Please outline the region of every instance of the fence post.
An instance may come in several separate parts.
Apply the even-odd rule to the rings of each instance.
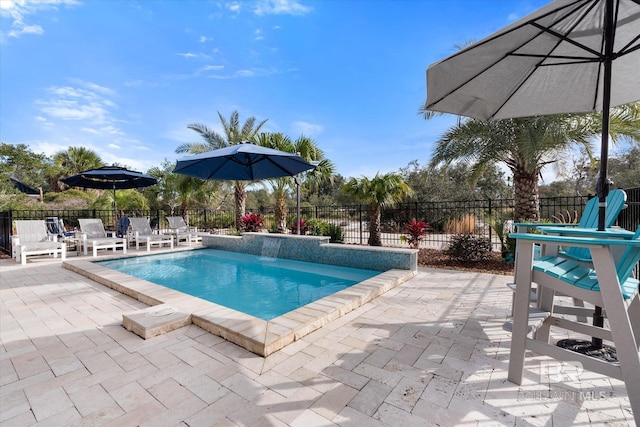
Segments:
[[[359,227],[360,241],[360,245],[364,244],[363,243],[363,226],[362,209],[362,205],[359,205]]]
[[[488,213],[490,219],[493,220],[492,211],[492,201],[489,197],[488,202]],[[493,231],[491,226],[489,226],[489,240],[492,248],[493,248],[492,231]]]

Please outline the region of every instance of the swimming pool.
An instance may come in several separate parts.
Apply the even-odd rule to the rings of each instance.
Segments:
[[[68,258],[62,264],[63,268],[73,271],[111,289],[138,300],[149,307],[122,314],[124,328],[146,339],[192,324],[261,356],[266,357],[352,311],[357,309],[411,278],[417,274],[416,257],[412,250],[391,248],[365,247],[331,244],[313,236],[297,236],[281,235],[282,243],[276,256],[284,261],[296,259],[320,261],[314,265],[323,275],[345,265],[334,265],[346,262],[348,267],[359,266],[353,261],[360,260],[360,268],[376,270],[377,275],[367,279],[267,321],[237,310],[115,270],[104,265],[97,260],[84,258]],[[261,257],[263,244],[254,244],[261,238],[260,233],[250,233],[254,236],[215,236],[226,237],[237,247],[226,256],[234,257],[248,253]],[[141,260],[161,254],[196,254],[205,249],[186,247],[160,248],[149,254],[145,252],[105,255],[103,261],[128,258]],[[388,262],[402,253],[411,255],[411,262]],[[252,243],[244,248],[243,241]]]
[[[209,249],[202,249],[195,251],[101,261],[96,262],[106,267],[245,313],[267,321],[299,308],[380,274],[376,271],[318,264]]]

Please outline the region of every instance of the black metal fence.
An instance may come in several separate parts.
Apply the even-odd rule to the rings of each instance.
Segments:
[[[407,246],[401,241],[404,225],[413,219],[426,221],[433,229],[420,246],[428,248],[444,248],[453,234],[468,233],[489,237],[495,250],[500,250],[500,240],[490,225],[494,217],[513,221],[513,199],[497,200],[453,201],[402,204],[392,209],[383,209],[381,217],[383,246]],[[342,229],[345,243],[366,245],[368,239],[369,205],[344,205],[340,206],[301,206],[301,216],[305,221],[316,220],[330,223]],[[71,230],[78,226],[78,218],[100,218],[107,228],[115,229],[117,218],[112,210],[14,210],[0,213],[0,250],[11,254],[12,221],[22,219],[45,219],[52,216],[62,219],[66,228]],[[541,218],[553,222],[570,222],[580,217],[588,196],[540,198]],[[229,234],[234,232],[234,213],[227,211],[191,210],[186,219],[190,225],[218,234]],[[626,190],[628,196],[627,207],[619,214],[618,225],[629,230],[635,230],[640,223],[640,187]],[[127,212],[129,216],[147,217],[154,228],[162,229],[168,225],[165,219],[171,213],[160,210]],[[262,207],[246,211],[260,213],[264,220],[265,229],[275,231],[274,209]],[[295,207],[291,207],[286,222],[291,228],[295,222]]]

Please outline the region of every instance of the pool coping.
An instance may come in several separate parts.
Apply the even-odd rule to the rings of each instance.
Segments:
[[[100,259],[84,260],[67,260],[62,263],[64,268],[75,272],[150,306],[165,304],[178,312],[187,314],[188,319],[177,327],[192,323],[213,334],[221,337],[261,356],[265,357],[279,350],[330,322],[344,315],[417,275],[417,270],[406,270],[394,269],[386,271],[343,290],[318,300],[268,321],[263,320],[235,310],[104,267],[95,262]],[[99,260],[154,255],[172,251],[162,251],[142,254],[113,255]],[[195,248],[185,248],[184,250],[195,250]],[[165,333],[172,328],[164,328]]]

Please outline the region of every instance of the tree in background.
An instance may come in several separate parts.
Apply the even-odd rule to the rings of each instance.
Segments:
[[[464,200],[506,199],[512,197],[512,190],[505,179],[505,173],[501,171],[494,165],[489,165],[482,171],[475,182],[471,182],[468,178],[472,173],[470,166],[463,163],[455,163],[448,167],[420,166],[416,159],[400,170],[399,173],[411,187],[414,191],[413,201],[422,202]]]
[[[412,190],[400,174],[389,173],[384,175],[377,174],[371,179],[364,177],[358,179],[352,178],[344,185],[344,191],[352,195],[358,200],[369,205],[369,233],[368,244],[371,246],[382,246],[381,235],[381,209],[385,207],[392,207],[412,194]]]
[[[49,158],[44,154],[40,154],[34,153],[26,144],[12,144],[0,143],[0,188],[10,194],[16,193],[13,186],[9,178],[14,178],[30,187],[48,189],[49,177],[54,174],[52,164]]]
[[[513,175],[515,215],[516,220],[539,220],[539,208],[538,181],[542,168],[562,157],[571,147],[581,146],[591,155],[591,140],[599,137],[601,129],[600,114],[564,114],[510,119],[485,122],[474,119],[463,118],[438,140],[430,164],[432,166],[448,166],[458,161],[472,164],[470,179],[475,180],[487,166],[502,163],[510,169]],[[611,141],[615,143],[621,139],[636,140],[640,139],[640,102],[612,109],[610,127]]]
[[[346,182],[346,178],[339,174],[334,174],[329,181],[318,183],[315,187],[311,188],[305,185],[305,190],[303,193],[303,201],[310,205],[321,206],[340,205],[344,205],[353,203],[352,197],[343,193],[343,187]]]
[[[223,134],[221,134],[203,124],[189,124],[187,127],[198,133],[204,140],[204,142],[187,143],[179,145],[175,153],[186,153],[197,154],[241,143],[244,141],[254,142],[262,127],[266,123],[266,119],[256,125],[256,117],[249,117],[241,127],[238,111],[233,111],[228,122],[219,111],[218,115],[223,128]],[[234,190],[236,214],[235,223],[236,228],[239,230],[242,224],[241,220],[245,213],[246,197],[246,184],[242,181],[235,181],[235,190]]]
[[[560,179],[545,185],[540,185],[540,197],[571,196],[577,195],[588,196],[594,196],[595,190],[595,185],[599,172],[599,160],[590,158],[585,152],[581,151],[564,161],[562,170],[559,175]],[[612,182],[614,188],[626,189],[640,187],[640,147],[631,145],[627,149],[609,157],[608,175]]]
[[[306,160],[317,164],[316,168],[303,174],[305,183],[312,188],[319,183],[326,181],[330,181],[334,171],[334,166],[329,160],[324,158],[324,154],[313,140],[304,136],[299,137],[295,142],[288,137],[281,133],[261,133],[257,139],[257,144],[261,146],[289,153],[297,153]],[[277,233],[286,233],[288,229],[286,223],[288,208],[286,201],[287,192],[292,190],[295,191],[295,184],[294,177],[281,177],[268,180],[273,188],[275,200],[275,220]]]
[[[154,167],[149,170],[148,174],[158,180],[158,184],[144,189],[144,193],[149,201],[151,208],[169,209],[170,215],[188,215],[189,210],[200,207],[217,210],[225,203],[227,192],[219,190],[225,186],[224,182],[218,181],[206,181],[193,177],[172,173],[176,163],[165,160],[160,167]]]
[[[51,189],[61,189],[61,186],[56,183],[58,179],[74,175],[84,171],[101,167],[105,165],[98,154],[91,150],[84,147],[70,147],[66,150],[57,151],[53,156],[53,162],[57,170],[57,176],[51,184]]]

